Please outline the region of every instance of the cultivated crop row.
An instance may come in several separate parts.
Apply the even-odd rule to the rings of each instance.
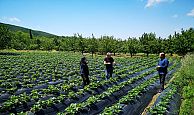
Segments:
[[[148,87],[158,79],[155,67],[157,63],[157,57],[149,58],[115,58],[116,64],[114,67],[114,73],[112,78],[106,80],[104,71],[105,67],[103,63],[103,57],[97,56],[99,57],[92,58],[89,56],[87,57],[90,74],[91,83],[84,87],[82,83],[82,79],[79,72],[79,63],[81,56],[77,54],[58,52],[54,53],[48,52],[25,52],[18,55],[8,55],[0,56],[0,113],[4,114],[15,113],[21,113],[46,114],[95,114],[99,113],[104,114],[108,113],[110,107],[111,108],[117,107],[121,109],[113,109],[119,113],[123,108],[124,100],[137,99],[144,91]],[[174,68],[179,62],[174,58],[170,58],[170,70]]]

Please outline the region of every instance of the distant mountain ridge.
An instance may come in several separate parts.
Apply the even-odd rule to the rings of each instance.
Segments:
[[[0,21],[0,25],[3,25],[7,27],[7,29],[8,27],[10,31],[15,31],[13,32],[19,31],[26,32],[24,33],[29,33],[30,29],[28,28],[23,27],[9,24],[1,23]],[[57,35],[52,34],[45,32],[31,29],[33,36],[39,36],[52,37],[56,37]]]

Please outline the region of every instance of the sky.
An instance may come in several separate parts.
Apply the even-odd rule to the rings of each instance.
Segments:
[[[126,39],[129,37],[139,37],[145,32],[149,33],[152,32],[156,34],[158,38],[159,37],[165,38],[174,33],[175,31],[180,32],[181,28],[186,29],[193,27],[194,29],[194,0],[0,0],[0,22],[6,23],[43,31],[57,35],[62,36],[71,36],[76,33],[82,34],[83,37],[91,37],[92,33],[96,37],[105,36],[103,35],[112,36],[116,38]]]

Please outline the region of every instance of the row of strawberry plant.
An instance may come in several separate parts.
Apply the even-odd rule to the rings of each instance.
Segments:
[[[172,109],[171,105],[172,106],[171,104],[170,106],[171,101],[172,101],[176,98],[180,98],[181,97],[177,95],[177,91],[178,91],[176,86],[174,85],[170,85],[169,87],[164,90],[164,93],[163,91],[161,95],[160,93],[160,95],[153,106],[149,109],[147,114],[149,115],[156,114],[178,114],[178,110],[173,110],[173,113],[171,110],[169,113],[169,109]],[[177,105],[172,105],[175,106],[179,106]],[[180,107],[180,102],[179,105]],[[177,102],[176,104],[178,104]],[[177,107],[176,109],[178,109]],[[176,94],[176,97],[175,96]]]
[[[102,115],[110,115],[117,114],[121,114],[122,110],[122,109],[124,106],[129,104],[133,102],[134,100],[135,99],[143,93],[146,88],[147,87],[153,83],[158,79],[158,76],[157,75],[155,76],[149,80],[146,81],[142,84],[136,87],[128,92],[128,95],[125,96],[120,99],[119,102],[109,107],[105,108],[101,114]]]
[[[37,78],[41,77],[41,75],[37,73],[34,74],[32,73],[33,74],[31,79],[30,77],[29,79],[28,75],[23,77],[24,78],[24,82],[27,82],[25,83],[27,88],[28,86],[30,88],[36,85],[38,85],[38,84],[34,84],[34,82],[30,82],[31,80],[36,81],[36,77]],[[13,87],[14,88],[14,89],[11,89],[14,90],[15,88],[16,91],[15,85],[13,84],[18,84],[18,82],[14,83],[12,82],[9,86]],[[8,87],[8,84],[4,84],[4,80],[3,82],[2,80],[2,86],[5,85],[7,87]],[[65,74],[62,74],[62,71],[61,74],[56,75],[59,76],[65,76]],[[45,74],[43,78],[48,75],[49,76],[50,76],[49,73],[47,74]],[[45,83],[49,81],[50,80],[43,80]],[[51,70],[47,68],[47,71]],[[12,79],[14,78],[10,79],[11,82],[11,79],[13,81],[14,79]],[[41,83],[40,81],[38,83],[43,84],[42,83],[44,82]],[[6,79],[8,82],[9,80],[9,79]],[[18,81],[17,77],[16,80]],[[68,73],[67,75],[69,75]],[[24,84],[23,86],[25,86]]]
[[[109,107],[106,107],[102,113],[100,114],[102,115],[106,115],[110,114],[108,115],[118,114],[122,114],[122,111],[123,107],[124,107],[129,104],[132,103],[133,103],[134,99],[138,99],[140,96],[140,94],[141,96],[144,92],[145,94],[146,88],[147,87],[154,83],[158,80],[158,75],[156,75],[153,77],[149,80],[148,80],[142,84],[136,87],[128,92],[128,95],[127,95],[122,98],[115,104]],[[174,66],[172,66],[168,69],[170,70],[174,69]]]
[[[111,80],[105,81],[105,79],[103,83],[103,81],[101,82],[103,84],[100,84],[100,83],[99,81],[97,86],[97,83],[94,83],[88,86],[85,86],[87,87],[83,89],[85,90],[80,89],[79,91],[75,93],[76,92],[69,92],[68,96],[66,97],[71,98],[76,99],[74,98],[79,97],[77,96],[85,93],[83,92],[89,91],[91,89],[95,89],[95,88],[99,87],[99,85],[104,85],[104,83],[109,83],[113,82],[113,80],[115,83],[115,80],[118,81],[116,79],[114,80],[115,79],[113,78],[109,79]],[[37,105],[33,106],[36,107],[36,106]],[[40,106],[39,108],[41,108]],[[144,69],[145,69],[145,68],[144,67]],[[65,95],[64,94],[64,96],[65,96]],[[89,88],[89,89],[88,89],[88,88]]]
[[[119,84],[115,85],[114,85],[106,90],[106,91],[98,95],[94,95],[90,97],[84,102],[80,103],[76,103],[72,104],[68,107],[66,108],[65,113],[68,114],[75,114],[77,113],[86,107],[90,108],[91,105],[96,103],[100,101],[106,97],[112,96],[114,92],[120,91],[122,88],[127,86],[131,84],[139,79],[143,78],[144,77],[148,74],[152,73],[153,71],[154,70],[150,70],[150,72],[143,74],[140,75],[136,77],[132,78],[127,81],[125,81]]]
[[[73,112],[74,110],[69,109]],[[155,70],[154,69],[154,71],[155,71]],[[84,105],[85,105],[85,104],[84,103]]]

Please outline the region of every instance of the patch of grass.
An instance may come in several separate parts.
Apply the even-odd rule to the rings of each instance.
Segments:
[[[177,77],[176,78],[173,82],[175,84],[179,86],[180,86],[181,90],[182,98],[182,103],[180,109],[180,113],[178,114],[183,115],[193,115],[194,113],[194,108],[193,110],[194,106],[194,54],[187,54],[181,61],[182,66],[181,67],[177,73],[176,74]]]

